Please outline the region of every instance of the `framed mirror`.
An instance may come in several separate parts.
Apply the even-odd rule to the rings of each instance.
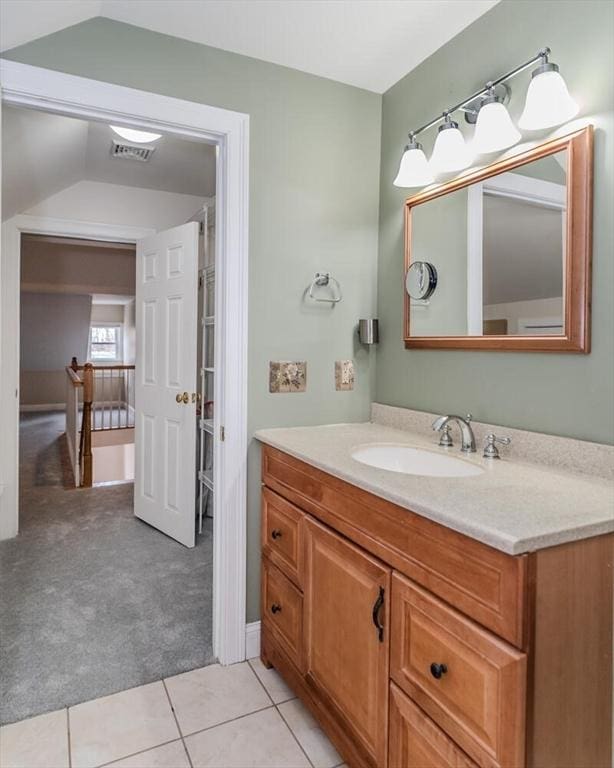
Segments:
[[[521,154],[424,191],[408,199],[405,204],[405,276],[404,335],[406,348],[434,348],[569,352],[586,353],[590,352],[590,310],[591,260],[593,129],[591,125],[570,135],[556,139]],[[425,285],[425,264],[436,274],[436,289],[421,296],[415,285]]]

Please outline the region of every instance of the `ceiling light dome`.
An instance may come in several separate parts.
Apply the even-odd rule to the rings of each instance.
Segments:
[[[498,96],[491,92],[482,102],[478,114],[473,143],[474,148],[477,153],[484,154],[502,151],[516,144],[521,139],[521,134],[514,125],[506,108]]]
[[[555,63],[545,62],[533,71],[527,94],[523,112],[518,122],[519,126],[525,130],[538,130],[554,127],[568,121],[577,115],[579,109],[578,105],[570,95],[565,81],[559,72],[559,68]]]
[[[451,172],[460,171],[466,168],[471,164],[472,158],[463,136],[457,123],[446,114],[444,123],[439,128],[430,162],[434,170],[440,172]]]
[[[434,176],[423,150],[422,145],[418,142],[410,135],[410,143],[405,147],[397,175],[393,183],[396,187],[420,187],[433,183]]]
[[[110,125],[111,129],[122,138],[128,141],[139,143],[146,143],[158,140],[163,135],[156,133],[143,131],[125,127]]]

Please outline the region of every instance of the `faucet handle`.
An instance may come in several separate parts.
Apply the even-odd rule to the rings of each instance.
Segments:
[[[444,447],[453,447],[453,440],[450,431],[450,424],[445,424],[442,429],[440,438],[439,442],[439,446]]]
[[[472,418],[473,418],[471,413],[467,413],[465,419],[465,420],[467,423],[471,422]]]
[[[483,457],[490,459],[498,459],[500,458],[498,449],[496,443],[504,445],[509,445],[511,442],[511,438],[507,437],[499,437],[492,433],[486,436],[486,443],[483,452]]]

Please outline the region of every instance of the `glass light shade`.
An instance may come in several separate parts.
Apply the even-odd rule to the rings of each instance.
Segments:
[[[524,109],[518,123],[523,130],[538,130],[557,126],[573,118],[579,112],[579,107],[570,95],[564,80],[556,68],[534,74],[528,89]]]
[[[521,134],[514,125],[505,106],[501,102],[493,100],[486,103],[479,109],[473,143],[476,152],[483,154],[501,151],[516,144],[521,139]]]
[[[456,123],[451,122],[442,124],[438,132],[430,162],[434,170],[440,172],[451,172],[463,170],[471,164],[472,160],[471,154],[466,144],[463,136]]]
[[[142,131],[125,127],[110,125],[111,129],[122,138],[128,141],[139,143],[145,143],[157,140],[157,139],[161,138],[161,134]]]
[[[415,142],[406,147],[400,163],[399,170],[393,184],[399,187],[417,187],[429,185],[434,182],[434,176],[424,153],[422,147],[419,143]]]

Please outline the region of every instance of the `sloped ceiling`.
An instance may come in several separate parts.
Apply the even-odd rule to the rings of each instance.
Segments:
[[[207,197],[215,194],[216,151],[213,146],[165,135],[153,144],[157,148],[148,163],[113,158],[110,153],[112,136],[118,139],[107,124],[86,121],[27,109],[5,106],[2,111],[2,215],[4,219],[25,211],[52,195],[82,180],[96,181]]]
[[[261,59],[382,93],[436,50],[496,4],[496,0],[3,0],[0,4],[1,50],[6,50],[92,17],[102,16],[189,40]]]

